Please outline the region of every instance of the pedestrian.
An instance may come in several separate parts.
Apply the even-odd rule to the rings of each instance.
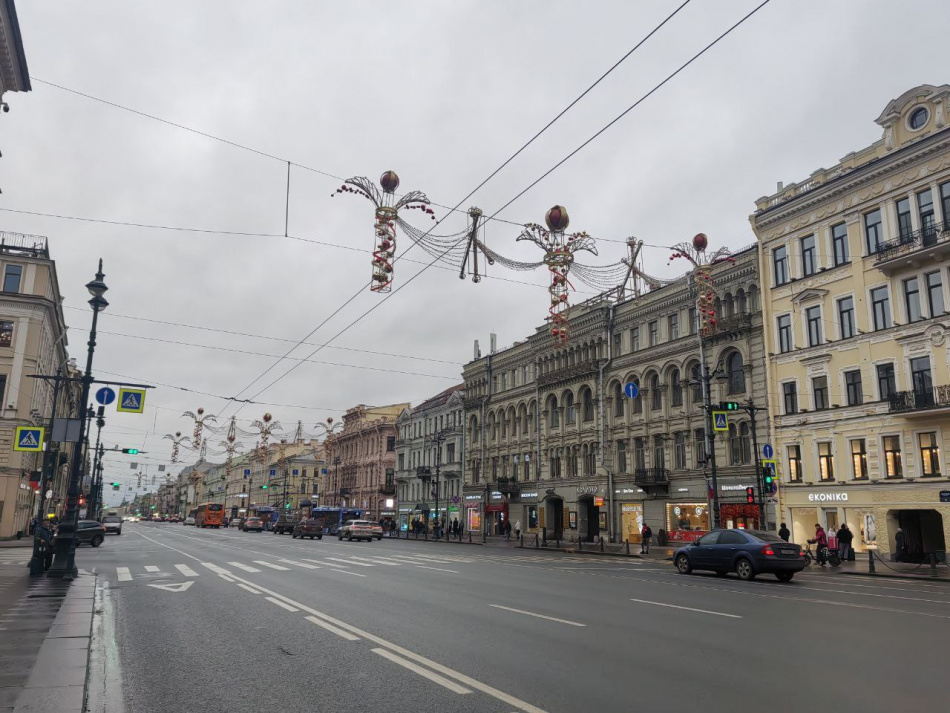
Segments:
[[[833,526],[829,524],[829,527],[825,530],[828,542],[829,551],[833,551],[837,552],[838,548],[838,544],[837,531]]]
[[[786,524],[782,521],[780,529],[778,533],[783,540],[787,542],[790,540],[790,532]]]
[[[395,519],[391,519],[389,524],[390,538],[394,537],[395,536],[396,528],[396,523]]]
[[[847,552],[846,535],[847,526],[843,523],[835,534],[835,537],[837,546],[836,548],[840,561],[846,561]]]
[[[843,526],[843,532],[839,534],[839,548],[842,561],[851,561],[853,534],[846,522]]]
[[[896,553],[895,560],[899,562],[903,561],[906,555],[905,548],[905,537],[901,527],[898,527],[895,536]]]
[[[506,519],[504,523],[504,532],[506,541],[510,541],[511,531],[511,526],[510,521]]]
[[[644,523],[641,533],[641,554],[649,554],[652,535],[652,530],[647,523]]]
[[[514,527],[515,533],[516,538],[520,538],[522,526],[521,522],[520,520],[515,523]]]
[[[816,559],[821,566],[825,566],[828,548],[828,539],[825,531],[820,524],[816,523],[815,528],[815,538],[808,540],[809,544],[813,543],[816,544],[817,550]]]

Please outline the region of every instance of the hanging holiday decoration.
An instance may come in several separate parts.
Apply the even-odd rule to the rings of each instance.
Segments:
[[[598,255],[593,239],[585,232],[566,235],[565,231],[569,224],[569,217],[565,207],[556,204],[544,215],[547,229],[537,224],[526,224],[525,229],[517,239],[533,242],[545,252],[543,263],[548,267],[551,282],[549,286],[550,301],[548,322],[555,344],[563,344],[569,342],[569,292],[575,288],[568,278],[577,251],[585,251]]]
[[[265,413],[261,420],[256,420],[250,424],[252,428],[257,429],[257,434],[259,438],[258,450],[262,459],[266,460],[268,453],[268,440],[273,433],[281,428],[279,422],[275,421],[270,413]]]
[[[723,262],[735,262],[727,248],[721,247],[710,255],[706,254],[708,239],[704,233],[699,233],[693,237],[691,243],[683,242],[672,246],[674,251],[669,260],[686,259],[693,265],[693,277],[697,295],[696,302],[700,334],[705,336],[716,330],[717,319],[715,305],[716,295],[711,266]]]
[[[181,414],[194,420],[194,427],[192,439],[192,444],[194,448],[199,448],[202,444],[202,431],[205,424],[211,424],[216,422],[216,417],[213,415],[204,415],[204,409],[199,407],[196,412],[187,411]]]
[[[172,463],[177,463],[181,445],[185,445],[186,447],[190,447],[190,439],[186,436],[182,436],[182,433],[179,431],[174,434],[167,434],[162,438],[170,440],[173,442],[172,453],[172,457],[171,459]]]
[[[417,209],[429,215],[435,220],[434,212],[429,206],[429,201],[425,194],[420,191],[412,191],[396,200],[395,193],[400,181],[398,175],[390,169],[382,174],[379,181],[382,191],[366,177],[356,177],[347,179],[335,193],[351,193],[363,196],[375,205],[375,245],[372,255],[372,280],[370,289],[375,292],[389,292],[391,288],[396,247],[396,228],[400,209]]]

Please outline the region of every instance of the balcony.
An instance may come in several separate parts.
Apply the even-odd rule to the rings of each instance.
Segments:
[[[896,392],[889,397],[889,412],[901,414],[908,417],[932,415],[936,412],[950,412],[950,385],[940,385],[924,390],[916,390]]]
[[[341,497],[345,497],[349,496],[353,493],[352,492],[351,488],[347,487],[341,487],[338,492],[339,496]]]
[[[634,483],[648,494],[668,494],[669,490],[669,478],[667,469],[660,467],[652,468],[639,468],[634,470]]]
[[[545,388],[553,386],[561,382],[568,381],[589,376],[597,372],[597,365],[595,361],[591,360],[587,360],[579,363],[559,368],[538,376],[537,382],[541,388]]]
[[[510,478],[500,477],[497,482],[497,487],[498,491],[505,495],[519,495],[521,490],[520,485],[516,480]]]
[[[753,315],[750,313],[738,313],[730,316],[719,318],[716,323],[705,328],[703,332],[703,337],[707,339],[711,339],[715,340],[715,337],[731,336],[733,337],[738,336],[747,331],[752,329],[753,323]]]
[[[883,243],[875,254],[875,266],[887,275],[906,269],[916,269],[926,263],[932,263],[950,257],[950,220],[941,225],[931,226]]]
[[[383,483],[379,488],[379,494],[387,496],[396,496],[396,487],[395,483]]]

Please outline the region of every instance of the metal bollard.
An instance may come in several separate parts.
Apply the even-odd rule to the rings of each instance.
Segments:
[[[536,534],[535,539],[535,547],[536,549],[539,548],[540,544],[540,538],[538,534]]]
[[[556,549],[560,549],[560,540],[559,536],[557,537],[556,538]]]
[[[579,552],[583,551],[583,543],[582,539],[578,536],[577,543],[578,550]]]
[[[487,532],[483,532],[483,544],[487,543]]]
[[[606,551],[605,550],[604,540],[602,536],[600,539],[600,551],[602,552]]]
[[[524,548],[523,535],[519,535],[518,537],[519,541],[519,548]]]
[[[468,543],[471,544],[472,542],[472,534],[470,530],[468,533]]]
[[[937,577],[937,558],[935,553],[932,553],[929,555],[930,561],[931,576]]]
[[[630,546],[629,539],[625,539],[625,551],[627,556],[631,555],[630,554]]]
[[[869,560],[869,573],[875,573],[874,552],[870,549],[868,550]]]

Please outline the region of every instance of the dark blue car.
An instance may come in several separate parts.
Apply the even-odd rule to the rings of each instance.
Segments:
[[[673,556],[673,564],[681,574],[688,574],[695,570],[710,570],[721,576],[734,571],[742,580],[750,580],[760,573],[772,573],[782,582],[791,581],[794,575],[806,567],[801,546],[783,540],[775,534],[757,530],[725,529],[712,531],[688,545],[676,550]]]

